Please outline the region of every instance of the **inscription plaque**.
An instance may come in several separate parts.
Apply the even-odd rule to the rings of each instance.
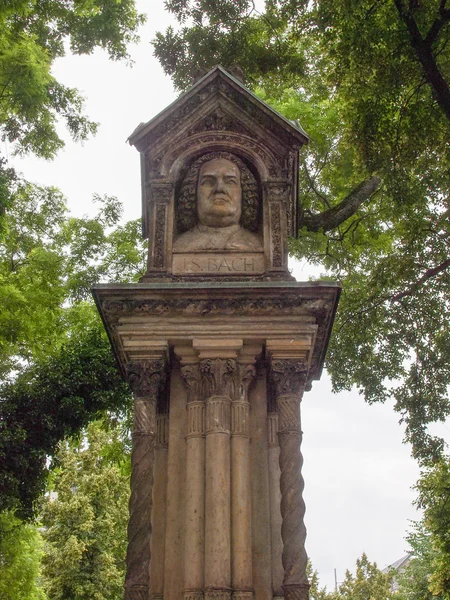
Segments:
[[[185,274],[231,274],[262,274],[264,271],[264,253],[211,253],[182,253],[174,254],[172,266],[174,275]]]

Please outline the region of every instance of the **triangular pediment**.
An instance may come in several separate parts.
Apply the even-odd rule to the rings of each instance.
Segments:
[[[139,125],[129,138],[129,142],[142,152],[154,143],[159,144],[167,133],[173,134],[183,127],[192,127],[200,114],[205,117],[204,109],[212,100],[222,99],[227,104],[233,107],[233,117],[239,121],[239,116],[242,116],[243,121],[248,120],[258,123],[260,127],[277,138],[286,145],[299,147],[308,142],[308,137],[302,128],[292,123],[252,93],[239,81],[231,75],[220,66],[216,66],[206,75],[198,81],[183,95],[147,123]]]

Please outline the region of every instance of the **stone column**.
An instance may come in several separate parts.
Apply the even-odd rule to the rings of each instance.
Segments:
[[[134,393],[134,423],[132,437],[132,455],[131,494],[129,503],[128,544],[126,560],[125,600],[148,600],[150,579],[151,535],[152,492],[156,427],[156,408],[158,395],[165,376],[165,361],[166,351],[164,344],[148,358],[127,363],[127,378]]]
[[[187,418],[188,424],[186,440],[186,485],[185,518],[184,578],[184,600],[199,600],[203,598],[204,576],[205,479],[205,403],[200,394],[198,358],[194,354],[190,356],[191,349],[185,349],[180,352],[177,347],[176,352],[181,359],[182,365],[181,372],[188,391],[187,406]]]
[[[194,340],[193,345],[199,352],[202,395],[206,398],[206,416],[205,433],[206,437],[205,500],[205,553],[204,594],[206,600],[229,600],[231,596],[231,506],[230,448],[231,404],[237,390],[237,353],[242,346],[242,340]]]
[[[306,530],[304,522],[305,506],[303,498],[304,482],[301,473],[303,459],[300,450],[302,435],[300,423],[300,403],[307,380],[308,366],[305,353],[295,353],[295,344],[288,346],[268,343],[271,373],[271,381],[274,387],[278,411],[278,435],[280,450],[280,478],[283,552],[282,559],[284,574],[283,584],[284,598],[288,600],[309,600],[309,585],[306,574],[307,556],[305,548]]]
[[[282,519],[280,509],[281,500],[280,483],[280,449],[278,441],[278,414],[276,411],[276,403],[269,403],[268,424],[268,446],[270,501],[270,519],[271,541],[272,584],[273,595],[274,599],[281,600],[283,597],[283,591],[282,586],[284,574],[282,562],[282,556],[283,544],[281,536]]]
[[[165,533],[166,525],[167,483],[168,434],[169,416],[168,412],[157,414],[154,474],[154,484],[151,545],[150,582],[151,592],[149,597],[153,600],[163,600],[164,588]]]
[[[251,504],[250,456],[250,434],[249,430],[250,406],[248,399],[248,389],[256,374],[255,364],[255,355],[259,353],[259,349],[245,347],[239,358],[238,388],[231,405],[231,564],[233,600],[251,600],[253,596],[251,523],[252,519]]]

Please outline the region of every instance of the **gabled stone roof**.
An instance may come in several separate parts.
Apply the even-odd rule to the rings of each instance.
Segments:
[[[152,119],[146,123],[141,123],[133,132],[128,139],[130,144],[139,147],[144,139],[151,133],[155,133],[159,126],[163,123],[190,101],[195,96],[200,94],[210,84],[216,80],[220,80],[224,82],[236,91],[256,109],[269,120],[273,122],[271,128],[275,134],[277,128],[287,134],[300,146],[308,143],[309,139],[306,133],[299,125],[295,124],[276,111],[250,91],[237,79],[230,74],[222,66],[218,65],[212,69],[203,77],[196,82],[192,87]]]

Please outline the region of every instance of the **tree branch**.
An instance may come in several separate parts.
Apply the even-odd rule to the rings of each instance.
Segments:
[[[374,193],[381,183],[381,179],[374,176],[358,185],[344,200],[337,205],[319,214],[311,214],[304,211],[299,224],[300,227],[306,227],[308,231],[317,232],[321,230],[325,232],[337,227],[355,213],[364,202]]]
[[[434,55],[432,51],[431,43],[422,37],[416,22],[410,10],[406,10],[402,0],[393,0],[400,18],[405,25],[408,31],[410,39],[410,43],[418,59],[422,65],[425,75],[434,92],[435,97],[439,105],[450,122],[450,89],[448,84],[439,69]],[[448,9],[445,8],[445,3],[441,2],[440,11],[441,19],[449,20]],[[433,24],[428,34],[432,36],[437,36],[442,26]]]
[[[308,180],[310,189],[326,204],[328,208],[331,208],[331,204],[328,198],[322,193],[318,190],[315,184],[315,182],[313,178],[310,174],[305,161],[303,165],[305,173]]]
[[[411,296],[416,292],[419,287],[429,279],[441,273],[450,267],[450,259],[447,260],[435,267],[428,269],[419,279],[406,290],[402,292],[397,294],[391,298],[391,302],[398,301],[407,296]]]
[[[430,45],[434,43],[441,29],[450,19],[450,9],[445,7],[446,0],[441,0],[440,5],[439,12],[440,18],[435,19],[429,31],[425,38],[425,42]]]

